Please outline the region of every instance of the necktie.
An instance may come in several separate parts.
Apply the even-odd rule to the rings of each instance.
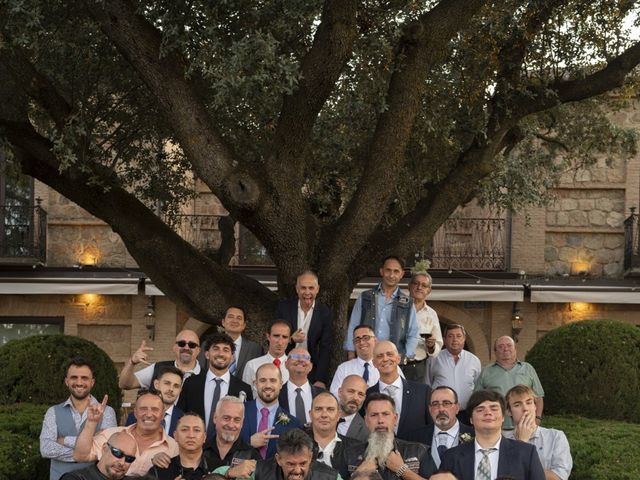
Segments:
[[[369,378],[369,363],[367,362],[365,362],[364,367],[363,379],[364,379],[367,384],[368,384]]]
[[[497,449],[493,448],[490,448],[488,449],[479,449],[483,456],[477,468],[476,480],[491,480],[491,467],[489,459],[489,454]]]
[[[261,417],[258,427],[258,433],[265,430],[270,426],[268,421],[269,417],[269,410],[263,407],[260,411]],[[266,458],[267,444],[263,447],[259,448],[259,453],[264,460]]]
[[[213,378],[216,383],[212,400],[211,408],[207,428],[207,437],[211,438],[215,429],[213,418],[215,412],[216,406],[220,398],[221,392],[221,384],[223,380],[220,378]]]
[[[236,372],[237,368],[237,364],[235,359],[229,367],[229,371],[232,375]]]
[[[305,407],[303,399],[301,394],[302,390],[299,386],[294,390],[296,391],[295,404],[295,415],[302,425],[306,425],[306,420]]]
[[[445,432],[439,432],[438,435],[437,440],[438,444],[437,449],[440,459],[442,459],[443,455],[448,448],[448,444],[447,439],[448,434]]]
[[[395,401],[395,393],[398,387],[394,385],[388,385],[385,390],[389,396],[393,398]]]
[[[169,432],[167,421],[168,412],[165,412],[164,416],[161,422],[161,425],[164,431],[168,434]]]
[[[273,363],[276,367],[280,368],[281,362],[279,358],[275,358],[273,361]]]

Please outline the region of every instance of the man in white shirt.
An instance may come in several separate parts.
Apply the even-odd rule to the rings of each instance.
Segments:
[[[338,390],[338,395],[341,418],[337,428],[338,433],[346,437],[353,438],[363,442],[366,442],[370,433],[362,417],[360,416],[359,411],[361,409],[366,397],[367,384],[361,376],[357,375],[349,375],[344,380],[341,387]]]
[[[461,480],[492,480],[500,476],[515,478],[522,480],[545,480],[544,471],[537,453],[535,446],[522,442],[503,437],[501,430],[506,410],[505,401],[500,393],[489,390],[480,390],[473,393],[469,400],[468,409],[475,431],[475,440],[447,450],[442,457],[441,469],[451,471]]]
[[[573,464],[568,441],[563,431],[538,426],[536,422],[536,412],[535,393],[531,387],[523,385],[517,385],[508,391],[506,398],[508,414],[512,417],[515,430],[503,432],[504,436],[532,444],[536,446],[544,471],[546,480],[568,480]]]
[[[440,352],[437,357],[430,358],[427,365],[426,383],[433,389],[439,386],[447,386],[453,388],[458,396],[461,411],[459,417],[464,423],[468,423],[468,416],[464,411],[467,407],[467,403],[474,389],[475,383],[481,372],[481,364],[479,358],[464,349],[466,338],[466,331],[462,325],[455,324],[447,326],[444,341],[445,349]]]
[[[155,350],[151,347],[147,347],[145,339],[143,340],[139,348],[125,364],[119,376],[119,388],[124,389],[150,388],[158,375],[158,369],[163,366],[173,365],[181,370],[184,376],[183,381],[192,375],[197,375],[201,372],[201,367],[198,361],[198,355],[200,352],[200,341],[198,335],[194,332],[190,330],[182,330],[176,337],[175,343],[172,350],[175,356],[175,360],[164,361],[153,363],[148,363],[148,352]],[[140,364],[147,366],[135,372],[134,367]]]
[[[415,307],[420,339],[416,347],[416,353],[413,360],[407,360],[402,368],[407,379],[414,381],[421,382],[425,382],[426,366],[428,357],[436,357],[441,350],[443,344],[443,340],[438,316],[434,309],[427,305],[426,299],[431,291],[432,279],[428,273],[424,272],[414,273],[408,285],[409,291]]]
[[[285,365],[289,373],[289,380],[283,384],[279,397],[279,403],[282,408],[286,410],[298,419],[303,426],[310,422],[309,413],[312,401],[319,393],[325,391],[324,389],[314,386],[309,383],[308,376],[312,368],[311,357],[308,351],[302,348],[295,348],[289,352]]]
[[[267,354],[256,358],[247,363],[243,375],[243,381],[250,385],[254,385],[257,370],[262,364],[272,363],[279,369],[282,377],[282,381],[285,382],[289,379],[289,373],[285,366],[287,358],[285,352],[291,337],[291,328],[288,322],[281,320],[276,320],[270,324],[269,333],[265,334],[269,344]],[[256,391],[254,386],[254,397]]]
[[[330,387],[331,392],[336,398],[339,394],[338,391],[345,378],[350,375],[358,375],[364,379],[368,387],[375,385],[379,381],[380,374],[373,364],[373,352],[377,341],[373,328],[365,324],[356,326],[353,332],[353,341],[356,354],[356,358],[341,363],[337,368]],[[398,366],[398,374],[404,377],[402,371]]]

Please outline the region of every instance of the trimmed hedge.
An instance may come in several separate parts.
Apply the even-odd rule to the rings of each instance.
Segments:
[[[40,457],[39,449],[39,436],[44,415],[49,406],[43,405],[19,404],[18,405],[4,406],[0,407],[0,479],[23,480],[45,480],[49,478],[49,461]]]
[[[64,367],[71,358],[81,356],[92,364],[96,381],[92,393],[100,402],[105,394],[109,394],[109,403],[118,415],[122,399],[121,392],[118,386],[118,375],[113,363],[107,354],[93,343],[80,337],[61,335],[49,335],[45,336],[34,336],[9,342],[0,349],[0,405],[10,405],[23,402],[53,405],[62,401],[68,397],[69,393],[63,381],[65,376]]]
[[[526,356],[526,360],[534,366],[545,391],[545,414],[560,415],[573,414],[585,417],[628,421],[640,423],[640,329],[630,324],[607,320],[589,320],[565,325],[548,333],[536,343]]]
[[[588,419],[575,416],[545,416],[542,426],[563,430],[569,441],[574,465],[570,480],[637,480],[640,476],[640,425],[636,424],[614,421]]]

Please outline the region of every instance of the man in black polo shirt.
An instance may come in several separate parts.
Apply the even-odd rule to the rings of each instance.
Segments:
[[[121,432],[112,434],[102,448],[103,452],[99,461],[87,467],[64,474],[60,479],[69,480],[120,480],[125,476],[131,464],[135,459],[137,448],[136,441],[132,436],[125,432]]]
[[[199,480],[213,469],[209,467],[203,453],[203,449],[206,438],[206,432],[203,419],[198,414],[188,413],[179,419],[173,436],[179,447],[179,455],[170,459],[166,453],[157,454],[153,459],[154,467],[150,470],[149,474],[159,480],[173,480],[179,476],[184,480]]]
[[[240,434],[244,419],[245,411],[243,401],[237,397],[231,396],[225,396],[218,402],[214,415],[215,435],[205,450],[205,456],[212,471],[221,466],[235,466],[245,460],[251,460],[255,461],[261,459],[259,452],[241,439]]]

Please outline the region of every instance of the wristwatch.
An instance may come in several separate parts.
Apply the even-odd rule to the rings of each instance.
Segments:
[[[395,474],[398,478],[402,478],[404,474],[409,468],[407,464],[405,462],[395,473]]]

